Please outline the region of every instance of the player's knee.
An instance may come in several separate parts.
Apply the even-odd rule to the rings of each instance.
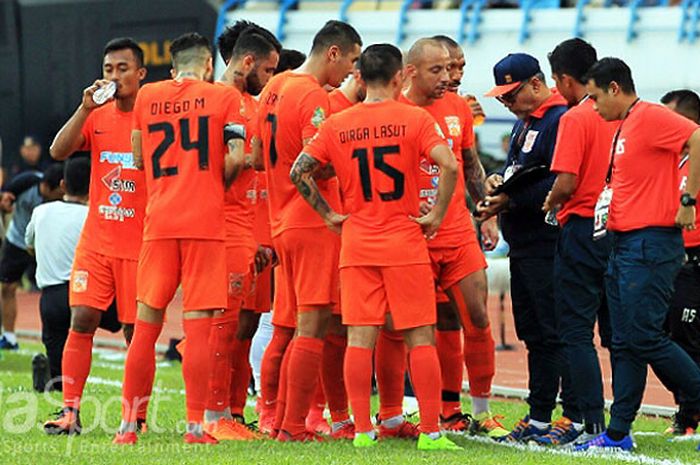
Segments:
[[[409,349],[413,349],[414,347],[426,345],[435,345],[435,341],[434,326],[422,326],[415,328],[408,329],[403,332],[405,341]]]
[[[331,315],[330,309],[305,309],[299,312],[297,332],[299,336],[315,338],[324,338],[327,331]]]
[[[489,324],[489,317],[486,308],[483,304],[477,304],[469,307],[469,317],[473,325],[478,328],[486,328]]]
[[[459,320],[459,316],[450,303],[446,302],[441,302],[437,304],[437,329],[441,331],[449,331],[461,329],[461,325]]]
[[[100,310],[88,307],[73,307],[71,310],[71,329],[76,332],[81,333],[94,333],[99,325],[101,319],[102,313]]]

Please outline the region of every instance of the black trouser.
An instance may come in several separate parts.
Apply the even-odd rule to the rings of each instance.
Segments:
[[[597,352],[593,343],[594,327],[597,320],[603,347],[609,348],[612,336],[610,318],[604,291],[606,268],[612,245],[610,235],[598,241],[592,240],[593,219],[573,215],[563,226],[558,239],[554,267],[555,299],[560,321],[560,333],[562,341],[565,345],[565,355],[570,369],[570,374],[577,403],[589,432],[601,432],[605,428],[603,385],[600,365]]]
[[[666,322],[666,326],[670,332],[671,340],[677,343],[686,352],[700,368],[700,248],[685,249],[688,261],[681,269],[674,283],[674,293],[671,300],[670,309]],[[666,387],[673,392],[675,400],[679,407],[679,421],[686,427],[697,427],[697,421],[692,418],[694,412],[691,406],[687,405],[682,392],[672,389],[672,381],[667,379],[662,373],[655,373]]]
[[[510,258],[511,282],[511,293],[516,332],[519,339],[525,343],[528,352],[529,394],[527,401],[530,407],[530,418],[542,422],[550,422],[560,387],[563,407],[563,415],[575,422],[581,422],[581,415],[577,407],[564,354],[564,346],[561,340],[559,330],[559,317],[554,303],[553,290],[553,258]]]
[[[62,284],[47,286],[41,290],[40,305],[40,312],[42,324],[42,341],[45,347],[49,363],[51,380],[56,380],[51,386],[55,389],[61,390],[60,377],[63,351],[70,327],[71,317],[68,294],[68,282]]]
[[[60,381],[63,350],[67,339],[71,321],[71,312],[69,304],[69,282],[45,287],[41,290],[40,305],[40,312],[42,324],[42,341],[46,349],[49,364],[51,379],[56,380],[50,387],[60,391],[62,386]],[[102,313],[99,327],[114,333],[121,329],[121,324],[117,318],[116,301],[114,301],[106,311]]]

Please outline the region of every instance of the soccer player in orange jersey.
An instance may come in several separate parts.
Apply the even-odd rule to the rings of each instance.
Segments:
[[[470,259],[476,268],[469,267],[466,271],[473,271],[466,278],[477,292],[473,294],[479,302],[472,302],[458,297],[450,302],[438,302],[437,344],[443,370],[443,428],[459,430],[469,426],[472,432],[483,432],[494,438],[508,434],[490,412],[488,400],[495,371],[495,347],[486,306],[488,288],[486,282],[485,263],[470,220],[463,231],[469,239]],[[467,138],[458,157],[464,160],[462,165],[466,190],[477,203],[484,195],[484,171],[478,158],[473,138],[472,115],[475,109],[467,106],[470,110],[463,119],[468,124],[463,130],[463,136]],[[457,94],[464,73],[465,57],[460,45],[447,36],[436,36],[432,38],[444,46],[450,55],[447,70],[449,77],[443,104],[450,102],[464,114],[466,100]],[[463,369],[463,362],[467,369],[472,403],[472,422],[461,413],[460,397]],[[495,217],[480,223],[482,241],[487,249],[493,249],[498,241],[498,226]],[[439,120],[444,117],[444,124],[449,124],[450,117],[425,108]],[[431,249],[440,247],[442,240],[439,236],[429,244]],[[459,207],[462,217],[466,219],[468,213],[463,203]],[[462,354],[460,325],[464,332],[464,348]],[[456,132],[455,125],[447,131]],[[416,79],[420,79],[421,73],[417,73]],[[450,266],[444,262],[441,266]]]
[[[262,96],[259,117],[268,187],[273,244],[280,261],[276,281],[273,322],[277,331],[290,337],[296,328],[295,338],[281,365],[279,387],[276,400],[275,426],[282,430],[277,436],[279,440],[307,440],[311,437],[305,429],[305,418],[316,388],[321,364],[326,394],[343,392],[340,373],[332,377],[325,368],[338,368],[339,363],[322,363],[325,338],[332,310],[338,306],[338,282],[337,267],[339,238],[331,233],[298,194],[288,175],[289,169],[306,141],[312,137],[329,112],[329,101],[324,86],[338,87],[350,72],[360,53],[361,38],[349,24],[330,20],[315,36],[309,57],[299,69],[275,76]],[[352,437],[352,427],[346,408],[331,407],[334,434]],[[323,174],[319,184],[335,206],[339,202],[336,178]],[[273,336],[271,357],[279,358],[281,344],[276,344]],[[331,343],[337,348],[336,355],[344,350],[342,343]],[[266,398],[266,403],[274,400]]]
[[[251,270],[257,247],[253,235],[256,175],[252,162],[250,146],[250,131],[246,130],[246,163],[236,180],[225,192],[226,250],[228,288],[228,305],[224,311],[217,311],[213,320],[210,354],[209,391],[204,417],[206,431],[218,440],[242,440],[253,439],[258,436],[244,426],[243,411],[250,372],[248,364],[249,338],[248,344],[235,337],[241,318],[251,319],[253,312],[242,312],[241,305],[251,290],[253,277]],[[256,29],[246,25],[243,31],[239,29],[228,29],[227,34],[236,34],[233,50],[228,50],[228,65],[219,83],[234,87],[242,94],[243,108],[242,114],[248,127],[255,120],[257,104],[251,95],[258,95],[275,70],[279,57],[278,50],[281,46],[271,43],[265,36]],[[234,413],[229,406],[234,393],[237,400]],[[239,421],[234,421],[233,413]]]
[[[313,207],[331,231],[342,232],[340,260],[341,298],[343,321],[348,327],[349,344],[344,365],[346,384],[356,423],[356,431],[353,443],[356,447],[371,447],[377,444],[371,419],[369,396],[372,371],[372,353],[379,330],[390,313],[394,328],[403,332],[410,351],[410,365],[421,414],[421,433],[417,448],[425,450],[462,449],[440,434],[438,425],[440,388],[435,380],[440,378],[440,367],[434,343],[435,299],[430,261],[423,233],[431,237],[437,230],[448,209],[457,178],[457,164],[433,119],[426,111],[396,101],[403,83],[402,59],[400,51],[391,44],[371,45],[361,56],[360,73],[367,86],[367,97],[364,102],[329,118],[295,161],[290,176],[305,201]],[[418,193],[420,159],[425,156],[429,157],[441,168],[436,205],[427,215],[419,217]],[[314,178],[316,172],[329,163],[335,168],[342,192],[344,215],[329,203]]]
[[[50,149],[53,159],[64,160],[77,150],[90,150],[92,159],[89,211],[75,255],[70,288],[71,326],[64,350],[62,365],[63,381],[63,409],[56,419],[45,423],[44,427],[47,434],[67,434],[80,433],[79,407],[84,386],[90,371],[93,339],[102,315],[116,299],[119,320],[123,325],[126,341],[130,341],[136,314],[136,275],[138,254],[140,248],[146,199],[145,180],[142,172],[135,168],[130,141],[132,111],[141,82],[146,76],[141,48],[132,39],[121,38],[110,41],[105,47],[103,62],[103,78],[84,90],[81,105],[57,134]],[[115,98],[99,106],[92,98],[97,89],[105,86],[111,82],[117,83]],[[144,402],[138,416],[139,423],[144,423],[146,410]],[[144,383],[150,392],[151,377]]]
[[[188,33],[174,40],[170,48],[176,78],[144,86],[135,104],[132,137],[133,156],[144,168],[148,195],[143,239],[138,268],[138,310],[133,339],[127,354],[122,395],[122,422],[114,441],[118,444],[135,444],[136,412],[146,382],[155,368],[155,343],[162,329],[165,310],[181,284],[183,292],[183,325],[188,345],[182,366],[186,392],[187,422],[186,443],[217,443],[216,439],[203,431],[202,424],[208,385],[209,338],[213,313],[227,306],[227,288],[225,250],[224,183],[233,180],[244,165],[245,120],[241,113],[242,97],[235,87],[216,85],[205,82],[212,73],[212,56],[208,40],[196,33]],[[182,209],[182,198],[186,195],[197,209]]]
[[[359,69],[356,68],[351,76],[347,78],[340,88],[332,90],[329,95],[330,105],[330,113],[334,114],[345,109],[349,108],[355,104],[363,101],[366,96],[366,86],[359,76]]]

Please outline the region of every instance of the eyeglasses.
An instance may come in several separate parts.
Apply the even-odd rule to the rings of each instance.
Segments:
[[[510,104],[514,103],[518,95],[522,90],[531,80],[526,80],[521,83],[517,88],[505,94],[495,97],[499,102],[503,104]]]

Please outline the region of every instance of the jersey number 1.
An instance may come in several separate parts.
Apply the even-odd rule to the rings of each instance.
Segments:
[[[179,119],[179,127],[181,138],[181,148],[185,151],[197,149],[199,170],[209,170],[209,165],[208,116],[200,116],[198,119],[198,140],[192,141],[190,133],[190,122],[188,118]],[[178,174],[178,170],[177,166],[162,167],[160,163],[161,158],[175,141],[175,134],[173,125],[169,122],[153,123],[148,126],[148,133],[163,132],[164,138],[154,151],[152,157],[153,175],[155,179],[165,176],[174,176]]]
[[[393,201],[402,198],[404,191],[404,187],[405,179],[404,174],[392,166],[387,164],[384,159],[385,155],[400,154],[399,146],[394,145],[392,146],[381,146],[372,148],[374,164],[374,168],[390,177],[393,181],[394,187],[392,191],[379,193],[381,201]],[[363,194],[365,201],[371,201],[373,196],[369,169],[368,150],[363,148],[353,150],[352,158],[358,158],[359,168]]]

